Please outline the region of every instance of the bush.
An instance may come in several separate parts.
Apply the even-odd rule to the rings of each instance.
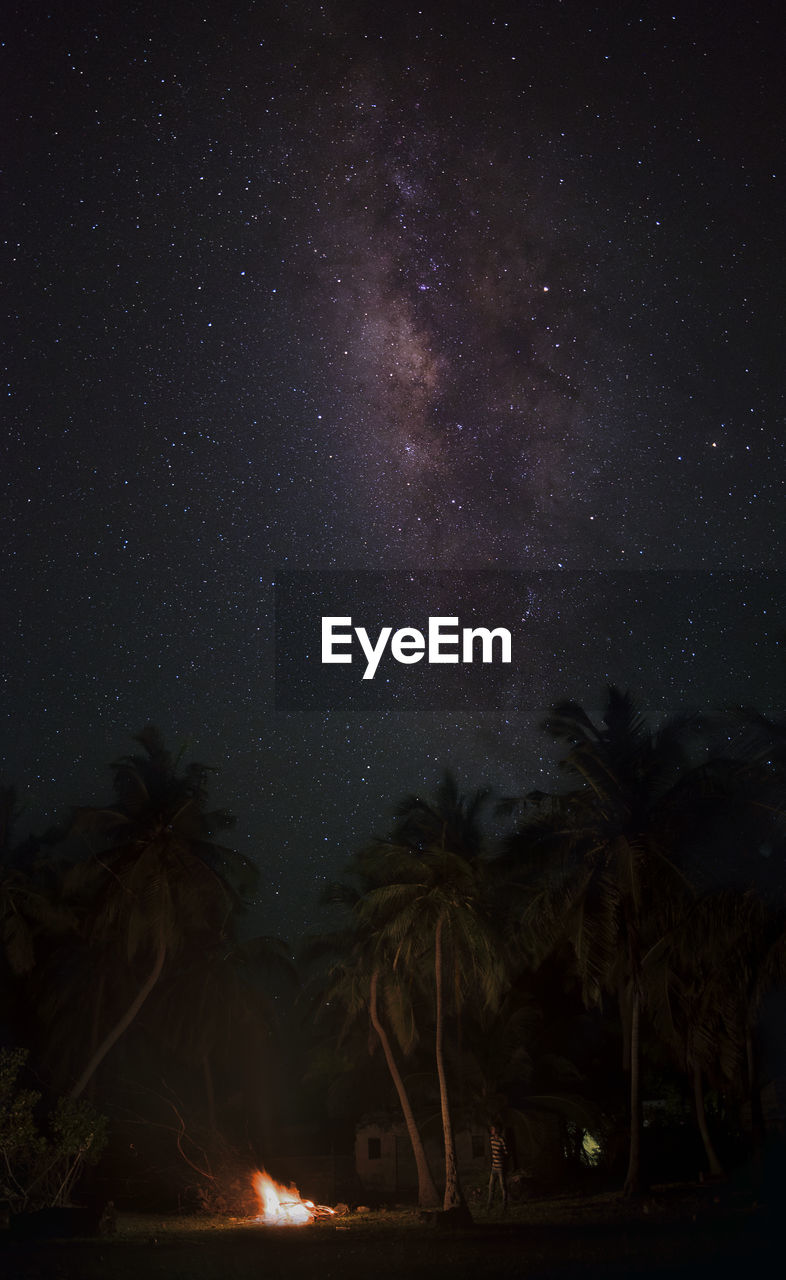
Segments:
[[[27,1051],[22,1049],[0,1050],[0,1198],[7,1200],[13,1213],[66,1205],[85,1164],[97,1161],[107,1142],[107,1121],[85,1100],[60,1097],[42,1117],[41,1093],[20,1087],[18,1081],[27,1059]]]

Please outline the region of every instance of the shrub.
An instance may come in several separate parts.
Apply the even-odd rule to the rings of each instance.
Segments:
[[[85,1164],[97,1161],[107,1142],[107,1121],[87,1100],[59,1097],[48,1111],[41,1106],[42,1094],[19,1086],[19,1077],[26,1063],[27,1051],[22,1049],[2,1049],[0,1053],[0,1198],[7,1200],[13,1212],[66,1205]]]

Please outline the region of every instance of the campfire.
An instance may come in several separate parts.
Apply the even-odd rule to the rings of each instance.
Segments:
[[[316,1205],[311,1201],[301,1199],[298,1189],[292,1184],[288,1187],[278,1183],[263,1170],[255,1175],[253,1181],[254,1190],[259,1200],[260,1210],[256,1220],[267,1225],[286,1226],[309,1225],[317,1219],[335,1217],[335,1211],[328,1206]]]

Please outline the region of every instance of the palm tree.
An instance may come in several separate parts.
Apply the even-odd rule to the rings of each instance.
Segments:
[[[758,1075],[757,1026],[761,1005],[768,991],[784,977],[784,907],[783,852],[786,832],[786,717],[773,718],[750,708],[735,708],[719,721],[713,755],[698,773],[696,810],[703,825],[703,839],[697,843],[693,861],[697,879],[704,874],[703,860],[711,866],[711,883],[731,886],[720,892],[707,892],[699,905],[704,915],[708,978],[702,1006],[720,1004],[724,1012],[722,1036],[744,1060],[740,1070],[749,1097],[753,1151],[759,1154],[765,1137]],[[680,973],[691,969],[683,948]],[[747,890],[739,890],[741,868]]]
[[[553,936],[568,935],[574,950],[586,1005],[599,1004],[605,991],[618,994],[624,1037],[624,1057],[629,1076],[630,1142],[625,1194],[635,1194],[641,1187],[640,1023],[648,953],[672,922],[688,888],[674,861],[690,797],[686,743],[699,726],[696,717],[676,717],[652,732],[629,695],[609,687],[601,726],[597,726],[578,703],[567,701],[554,707],[543,728],[570,747],[562,765],[580,784],[568,793],[554,797],[534,796],[531,813],[511,841],[511,851],[548,853],[549,862],[544,870],[545,886],[530,907],[526,919],[531,925],[539,913]]]
[[[135,737],[145,753],[125,756],[112,764],[116,802],[112,808],[84,808],[76,812],[74,828],[97,846],[88,860],[73,867],[68,884],[87,903],[92,943],[110,947],[119,962],[121,946],[125,948],[125,966],[131,966],[136,988],[133,997],[93,1051],[69,1094],[78,1098],[111,1048],[131,1025],[161,977],[167,957],[175,953],[189,935],[200,932],[219,938],[240,901],[239,888],[249,885],[253,869],[247,860],[213,842],[212,837],[234,821],[225,810],[206,812],[208,768],[193,762],[180,769],[180,757],[172,757],[156,729],[149,727]],[[133,967],[140,960],[146,967],[142,976]]]
[[[783,904],[774,907],[749,891],[735,897],[728,926],[719,934],[719,968],[725,977],[727,990],[736,1007],[737,1018],[736,1031],[744,1046],[744,1073],[751,1116],[751,1133],[755,1153],[759,1155],[764,1139],[764,1121],[762,1111],[756,1031],[762,1007],[767,994],[786,980],[786,909]]]
[[[697,1120],[712,1174],[719,1175],[724,1172],[711,1144],[704,1112],[703,1078],[710,1075],[720,1085],[748,1098],[754,1147],[761,1145],[763,1133],[755,1034],[762,1005],[767,994],[786,979],[786,915],[783,906],[773,907],[752,891],[724,890],[704,896],[686,917],[683,927],[676,931],[664,955],[660,1021],[672,1043],[677,1043],[693,1080]]]
[[[435,1051],[445,1152],[445,1187],[443,1208],[469,1216],[459,1178],[445,1058],[446,1006],[451,995],[456,1015],[470,991],[485,1007],[494,1007],[504,985],[505,970],[501,952],[487,913],[479,815],[488,793],[478,792],[466,800],[459,794],[454,779],[446,774],[434,802],[411,796],[400,805],[391,839],[375,843],[357,857],[360,870],[372,869],[378,886],[368,891],[358,905],[360,925],[377,934],[393,960],[393,970],[402,971],[409,981],[420,982],[426,956],[431,955],[435,1009]]]
[[[656,1029],[691,1082],[697,1124],[711,1177],[722,1177],[723,1167],[710,1134],[705,1101],[705,1080],[711,1078],[720,1088],[736,1087],[743,1069],[744,1039],[741,1035],[738,999],[730,983],[726,962],[731,938],[728,925],[739,920],[738,894],[723,892],[702,897],[688,908],[681,923],[654,948],[649,969],[648,996]]]
[[[319,996],[322,1010],[338,1006],[346,1011],[338,1042],[342,1042],[350,1027],[367,1016],[382,1052],[398,1098],[414,1157],[418,1181],[418,1205],[424,1210],[438,1207],[439,1198],[407,1086],[398,1064],[388,1029],[389,1025],[402,1051],[408,1055],[417,1041],[417,1032],[407,985],[394,970],[390,956],[378,938],[365,932],[358,922],[363,895],[378,886],[373,864],[362,873],[357,866],[349,869],[362,888],[342,882],[329,885],[323,897],[325,902],[344,907],[350,911],[351,927],[312,940],[306,950],[306,959],[311,960],[326,954],[333,957]]]

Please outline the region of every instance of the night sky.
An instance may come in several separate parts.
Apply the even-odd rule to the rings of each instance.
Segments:
[[[784,705],[784,137],[782,4],[354,2],[39,4],[11,4],[2,50],[6,414],[0,445],[3,683],[0,771],[25,796],[34,829],[110,793],[108,762],[131,748],[130,735],[151,722],[192,757],[219,768],[213,797],[237,813],[236,846],[259,861],[263,886],[254,924],[292,939],[320,921],[314,898],[405,792],[432,787],[449,764],[464,783],[522,792],[551,781],[554,750],[535,729],[554,698],[571,696],[595,711],[607,680],[633,690],[654,718],[688,707],[745,702],[773,712]],[[324,668],[318,659],[321,614],[351,614],[356,625],[425,628],[429,615],[459,615],[461,624],[512,627],[512,664],[448,668],[383,662],[374,681],[361,681],[362,667]]]

